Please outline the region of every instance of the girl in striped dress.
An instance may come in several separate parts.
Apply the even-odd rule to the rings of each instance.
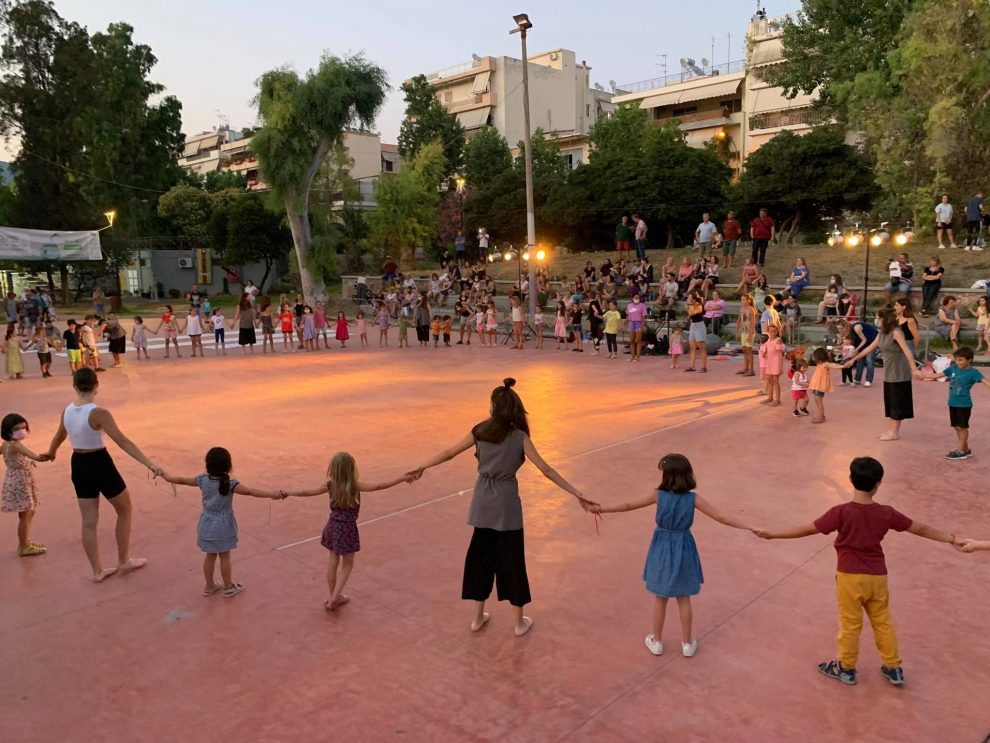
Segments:
[[[225,598],[233,597],[244,590],[244,585],[233,582],[230,553],[238,544],[237,526],[233,511],[233,494],[239,494],[262,498],[279,499],[285,497],[282,492],[255,490],[230,477],[232,466],[230,453],[225,448],[213,447],[207,453],[205,459],[206,473],[193,477],[179,477],[164,473],[162,478],[173,484],[199,487],[202,494],[203,508],[198,527],[198,546],[206,555],[204,562],[205,585],[202,595],[210,597],[222,589]],[[219,556],[222,584],[215,582],[215,567]]]

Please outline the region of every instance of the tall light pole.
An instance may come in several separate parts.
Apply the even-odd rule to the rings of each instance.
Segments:
[[[531,128],[530,123],[530,110],[528,76],[527,32],[533,25],[526,14],[517,14],[512,17],[517,26],[510,34],[519,33],[521,40],[524,128],[524,149],[527,220],[527,252],[535,250],[536,242],[534,195]],[[530,260],[528,273],[529,287],[529,312],[532,317],[536,310],[536,293],[535,262]]]

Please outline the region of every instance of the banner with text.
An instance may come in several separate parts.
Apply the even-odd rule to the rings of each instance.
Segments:
[[[47,231],[0,227],[0,260],[33,261],[98,261],[103,259],[98,231],[51,232]]]

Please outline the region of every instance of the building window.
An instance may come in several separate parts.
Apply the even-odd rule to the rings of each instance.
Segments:
[[[450,89],[446,89],[443,94],[445,104],[446,103],[451,103],[453,100],[453,91]]]
[[[671,117],[677,117],[695,113],[699,110],[697,106],[684,106],[686,107],[674,108],[670,113]]]
[[[394,166],[392,161],[387,159],[383,161],[383,170],[386,172],[394,172]]]
[[[591,115],[590,110],[590,104],[586,104],[586,117],[589,118],[590,118]]]
[[[742,111],[742,100],[737,98],[729,100],[722,101],[718,104],[726,116]]]
[[[560,156],[564,163],[565,168],[568,172],[572,171],[581,164],[580,155],[572,153],[566,153],[560,155]]]
[[[754,130],[776,128],[780,127],[805,125],[812,126],[828,122],[829,118],[825,113],[809,108],[768,112],[752,116],[749,120],[749,129]]]

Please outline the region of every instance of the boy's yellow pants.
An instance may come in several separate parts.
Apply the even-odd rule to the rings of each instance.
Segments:
[[[859,640],[863,625],[863,611],[867,614],[874,633],[876,646],[885,666],[889,668],[901,667],[896,634],[889,610],[887,575],[852,574],[838,572],[836,576],[836,591],[839,617],[838,648],[838,658],[844,668],[856,669],[858,660]]]

